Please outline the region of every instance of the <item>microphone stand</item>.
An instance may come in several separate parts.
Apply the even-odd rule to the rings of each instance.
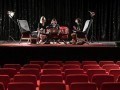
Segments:
[[[94,39],[97,41],[94,35],[93,26],[93,18],[95,15],[95,13],[90,11],[89,12],[91,17],[92,23],[91,28],[92,26],[91,35],[90,41],[93,42],[93,38]]]
[[[10,33],[11,31],[10,32],[11,26],[10,20],[12,20],[17,26],[18,24],[13,20],[11,15],[9,15],[9,31],[8,42],[11,38],[15,43],[17,41],[12,37]]]

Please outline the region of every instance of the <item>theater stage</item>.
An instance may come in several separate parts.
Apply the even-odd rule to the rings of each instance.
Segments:
[[[57,44],[52,44],[52,41],[51,44],[32,44],[25,42],[23,42],[19,44],[19,42],[13,42],[1,41],[0,44],[0,52],[1,64],[8,63],[19,63],[23,64],[27,63],[31,60],[33,59],[36,60],[69,60],[103,60],[107,59],[108,60],[112,59],[116,60],[120,60],[120,48],[118,47],[116,42],[95,42],[87,44],[81,45],[63,44],[65,43]]]

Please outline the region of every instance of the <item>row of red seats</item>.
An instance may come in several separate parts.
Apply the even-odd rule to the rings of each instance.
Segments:
[[[34,83],[34,84],[36,87],[40,85],[41,82],[59,82],[67,84],[65,85],[70,85],[74,82],[94,82],[96,83],[98,88],[100,87],[103,82],[115,82],[114,77],[113,75],[109,75],[105,73],[105,70],[104,72],[100,70],[94,70],[93,69],[94,73],[89,73],[90,76],[89,76],[86,74],[70,74],[66,76],[65,80],[64,81],[62,75],[57,75],[53,74],[49,75],[51,74],[43,75],[41,75],[40,80],[40,82],[38,82],[36,75],[24,74],[17,74],[13,77],[12,81],[8,75],[0,75],[0,82],[3,82],[6,88],[8,86],[6,85],[10,82],[30,82]],[[120,76],[118,76],[118,78],[116,82],[120,82]]]
[[[106,72],[105,68],[104,70],[100,68],[95,70],[85,70],[79,68],[81,67],[77,68],[71,67],[69,68],[75,68],[73,69],[72,70],[73,73],[69,73],[72,74],[80,74],[76,76],[72,75],[67,75],[66,74],[67,69],[66,71],[65,69],[65,78],[68,76],[69,77],[70,76],[71,81],[72,80],[78,80],[80,82],[79,80],[83,80],[81,79],[86,80],[88,80],[84,82],[90,82],[88,81],[92,82],[92,79],[88,77],[92,77],[94,73],[95,74],[105,74],[103,76],[113,77],[113,79],[110,80],[113,80],[113,81],[110,82],[114,82],[114,81],[114,77],[110,75],[106,75],[111,73],[106,73]],[[35,74],[35,76],[37,79],[41,76],[40,75],[39,73],[41,70],[40,71],[41,68],[36,67],[32,67],[32,69],[29,65],[29,67],[26,65],[25,64],[21,70],[20,68],[20,73],[25,74],[33,74],[35,73],[34,70],[37,70],[38,73]],[[43,76],[45,76],[43,80],[46,80],[45,82],[47,82],[48,79],[45,79],[47,78],[45,77],[50,75],[44,75],[45,74],[49,73],[48,72],[46,73],[47,70],[51,73],[54,74],[53,72],[61,73],[59,72],[61,72],[61,68],[57,69],[54,69],[52,72],[53,66],[52,69],[47,68],[47,69],[42,69],[42,74],[43,74]],[[12,77],[17,73],[18,72],[14,73],[10,71],[8,71],[12,69],[10,67],[9,69],[4,66],[6,68],[1,68],[1,71],[0,72],[5,73],[9,73],[7,74],[13,73],[13,76],[11,75],[9,76]],[[56,76],[53,75],[52,77],[54,78],[52,79],[51,76],[50,77],[51,80],[54,80],[56,81],[53,82],[58,82],[56,80],[58,80],[59,82],[59,79],[57,78],[55,79],[55,76],[61,77],[60,81],[61,79],[62,82],[63,78],[62,80],[62,75],[58,74],[60,75],[54,75]],[[82,72],[83,70],[83,72],[84,73],[76,73],[75,71],[77,70]],[[87,79],[82,79],[84,78],[80,79],[77,79],[83,76],[84,77],[87,77]],[[25,69],[23,68],[28,68],[26,70],[30,73],[28,73],[24,71]],[[2,71],[2,69],[7,69],[9,70],[7,71]],[[94,72],[92,73],[88,73],[90,71]],[[65,84],[68,84],[66,83],[67,81],[66,79],[65,82]],[[27,75],[24,76],[23,74],[24,78],[26,76],[27,78]],[[71,78],[73,76],[75,77],[72,79]],[[88,72],[86,74],[84,71]],[[100,65],[96,65],[94,66],[98,66]],[[13,71],[16,70],[15,68]],[[111,65],[114,66],[114,64]],[[91,67],[90,65],[89,69]],[[120,70],[118,69],[117,69],[118,71]],[[68,72],[70,72],[69,69]],[[38,76],[37,78],[36,76],[38,75]],[[21,81],[23,80],[21,79],[20,79]],[[39,66],[41,65],[36,65]],[[42,82],[42,79],[40,79],[41,80]],[[93,69],[92,67],[91,69]],[[103,80],[105,80],[104,78]],[[31,69],[28,69],[29,68]]]
[[[8,90],[97,90],[96,84],[94,83],[72,83],[69,88],[66,87],[64,83],[51,83],[47,82],[45,83],[41,83],[40,87],[38,88],[35,87],[33,83],[27,82],[12,82],[8,84]],[[119,90],[120,88],[120,83],[108,82],[104,82],[101,87],[100,90]],[[5,90],[4,86],[1,82],[0,85],[0,90]]]

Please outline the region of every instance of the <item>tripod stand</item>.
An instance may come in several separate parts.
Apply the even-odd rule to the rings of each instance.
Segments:
[[[91,23],[92,21],[91,26],[91,30],[92,28],[91,33],[90,42],[93,42],[94,40],[97,41],[94,35],[93,26],[93,18],[91,18]]]
[[[16,23],[12,18],[14,16],[12,16],[10,11],[8,11],[9,19],[9,29],[8,33],[9,31],[8,37],[8,41],[12,40],[11,39],[15,42],[17,42],[15,40],[11,35],[11,21],[10,20],[14,21]]]
[[[91,36],[90,41],[93,42],[94,38],[96,42],[96,39],[94,35],[93,26],[93,19],[95,15],[95,12],[89,11],[88,12],[90,13],[91,21],[90,19],[91,23],[91,30],[92,28],[91,32]]]

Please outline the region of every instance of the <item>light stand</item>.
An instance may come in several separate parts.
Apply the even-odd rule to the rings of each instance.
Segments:
[[[95,15],[95,12],[87,11],[89,12],[91,17],[92,23],[91,28],[92,26],[91,35],[90,41],[93,42],[93,40],[96,40],[97,41],[94,35],[93,26],[93,19]]]
[[[9,17],[9,31],[8,42],[11,38],[14,42],[16,42],[14,38],[12,37],[10,33],[11,33],[11,29],[10,31],[11,27],[10,23],[11,25],[10,20],[11,20],[15,22],[16,23],[12,18],[13,18],[14,14],[14,12],[12,11],[8,11],[7,13]]]

